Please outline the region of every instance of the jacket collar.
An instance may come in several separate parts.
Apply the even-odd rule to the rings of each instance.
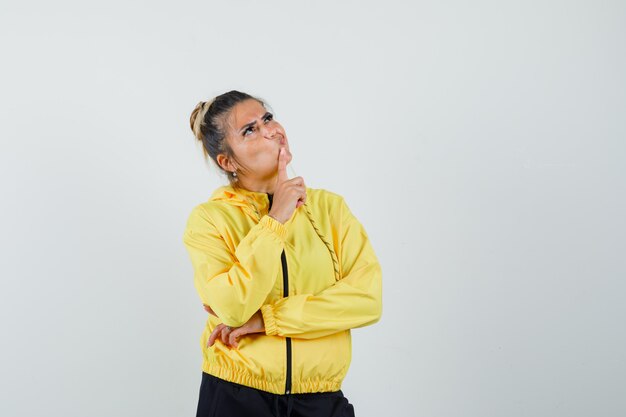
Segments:
[[[225,185],[218,188],[213,192],[209,200],[214,201],[224,201],[232,205],[241,207],[258,220],[262,217],[263,214],[269,212],[269,198],[267,193],[253,191],[229,185]]]

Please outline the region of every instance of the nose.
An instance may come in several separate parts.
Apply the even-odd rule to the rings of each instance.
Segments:
[[[262,128],[263,136],[266,138],[270,139],[274,139],[276,136],[277,131],[277,127],[275,126],[263,126]]]

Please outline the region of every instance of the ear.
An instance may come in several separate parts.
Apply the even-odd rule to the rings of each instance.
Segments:
[[[229,157],[228,157],[224,154],[218,154],[216,159],[220,167],[221,167],[225,170],[230,172],[235,171],[236,168]]]

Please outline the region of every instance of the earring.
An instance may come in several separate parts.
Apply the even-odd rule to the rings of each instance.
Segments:
[[[232,175],[236,181],[237,180],[238,180],[236,171],[234,171],[233,170]]]

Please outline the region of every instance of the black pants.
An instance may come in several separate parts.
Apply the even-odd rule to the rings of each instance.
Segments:
[[[197,411],[197,417],[226,417],[230,416],[241,417],[253,416],[258,417],[354,417],[354,408],[344,396],[341,390],[333,392],[297,394],[275,394],[220,379],[203,371]]]

